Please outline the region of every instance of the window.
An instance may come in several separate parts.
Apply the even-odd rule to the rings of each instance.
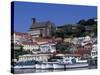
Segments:
[[[48,46],[42,46],[41,49],[42,52],[46,52],[50,51],[50,47]]]

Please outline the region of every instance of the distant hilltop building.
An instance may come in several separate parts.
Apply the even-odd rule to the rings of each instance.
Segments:
[[[55,28],[55,27],[54,23],[50,22],[51,21],[40,22],[36,22],[36,19],[34,18],[32,18],[32,22],[33,21],[31,26],[28,31],[29,34],[32,35],[33,38],[38,37],[50,37],[52,32]]]

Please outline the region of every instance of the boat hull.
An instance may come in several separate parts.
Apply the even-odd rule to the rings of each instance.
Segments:
[[[41,69],[47,69],[46,66],[47,65],[43,63],[42,65],[41,63]]]
[[[52,62],[48,63],[44,63],[32,65],[22,65],[24,66],[20,65],[12,66],[12,68],[17,69],[31,69],[29,68],[36,69],[66,69],[70,68],[68,69],[73,68],[79,68],[88,67],[88,63],[81,63],[71,64],[61,63]]]
[[[53,64],[48,64],[50,63],[46,64],[46,68],[49,69],[53,69]]]
[[[53,66],[54,69],[64,69],[64,67],[65,69],[64,64],[54,63]]]
[[[34,69],[36,67],[34,65],[30,65],[28,66],[14,66],[11,68],[18,69]]]
[[[66,64],[65,67],[66,69],[73,68],[79,68],[88,67],[88,64],[86,63],[82,64],[84,63],[80,64],[70,64],[72,65],[68,64],[70,65]]]
[[[37,69],[41,69],[41,64],[36,64],[35,67]]]

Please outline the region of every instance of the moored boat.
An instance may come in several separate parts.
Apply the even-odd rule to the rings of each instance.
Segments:
[[[53,63],[47,63],[46,66],[47,69],[53,69]]]
[[[19,66],[14,66],[11,68],[18,69],[34,69],[35,67],[35,65],[25,65],[21,66],[17,65]]]
[[[81,68],[88,67],[88,63],[78,63],[74,64],[66,64],[65,67],[66,69],[73,68]]]
[[[25,69],[30,68],[28,69],[33,68],[35,68],[35,62],[33,61],[25,61],[23,62],[18,62],[15,64],[11,66],[11,68],[18,69]]]
[[[41,69],[41,64],[35,64],[35,68],[37,69]]]
[[[64,64],[58,63],[53,63],[53,68],[56,69],[64,69],[64,67],[65,69]]]
[[[46,63],[42,63],[41,65],[41,69],[48,69],[46,67]]]

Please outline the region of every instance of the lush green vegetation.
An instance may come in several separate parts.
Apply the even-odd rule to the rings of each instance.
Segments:
[[[57,43],[56,45],[56,49],[60,51],[61,53],[65,53],[64,52],[70,53],[70,51],[71,43],[59,42],[61,43]]]
[[[58,37],[63,37],[61,38],[70,37],[79,37],[88,35],[93,36],[97,36],[97,22],[93,20],[95,19],[90,19],[86,20],[83,19],[81,20],[80,21],[76,23],[76,25],[71,24],[67,24],[63,25],[57,27],[57,28],[58,29],[53,32],[52,33],[53,36]]]

